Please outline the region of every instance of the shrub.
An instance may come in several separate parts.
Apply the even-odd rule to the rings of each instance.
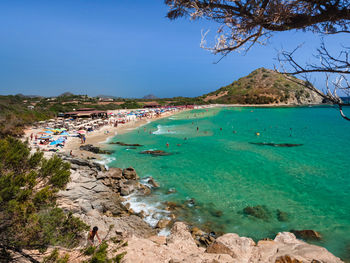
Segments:
[[[83,222],[69,214],[64,213],[62,209],[56,207],[55,198],[56,191],[65,187],[70,175],[69,166],[56,156],[48,160],[44,159],[41,153],[35,153],[31,156],[27,144],[12,138],[5,139],[0,139],[0,218],[2,227],[0,233],[0,239],[3,245],[14,247],[18,249],[27,248],[34,248],[44,251],[50,245],[58,245],[68,247],[72,247],[77,245],[81,236],[80,233],[89,228]],[[65,262],[65,257],[59,262]]]
[[[128,252],[123,252],[121,253],[116,255],[115,260],[116,263],[120,263],[124,257],[127,253]]]
[[[102,242],[98,249],[97,250],[93,255],[89,262],[92,263],[103,263],[112,262],[112,260],[108,259],[107,255],[107,251],[108,245],[106,242]]]

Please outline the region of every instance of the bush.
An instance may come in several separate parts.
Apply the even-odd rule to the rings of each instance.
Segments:
[[[58,156],[54,155],[53,157],[48,160],[43,160],[43,162],[40,171],[40,176],[43,178],[48,178],[51,185],[60,189],[61,189],[68,183],[70,176],[70,164],[62,161]]]
[[[49,256],[45,257],[42,262],[45,263],[67,263],[69,259],[69,255],[67,254],[66,253],[63,257],[59,257],[58,249],[54,249]]]
[[[127,253],[128,252],[125,252],[121,253],[117,255],[116,254],[115,261],[116,263],[120,263],[124,257]]]
[[[48,160],[44,159],[41,153],[35,153],[31,156],[27,144],[12,138],[0,139],[0,218],[2,226],[0,233],[0,239],[3,245],[14,247],[19,249],[26,248],[34,248],[43,251],[50,245],[58,245],[66,247],[73,247],[77,245],[81,236],[80,233],[89,228],[83,222],[69,214],[64,213],[63,210],[56,207],[55,198],[55,194],[58,190],[64,188],[70,177],[69,164],[65,163],[56,156]]]
[[[93,255],[89,262],[92,263],[103,263],[112,262],[112,260],[108,259],[107,255],[107,251],[108,245],[106,242],[102,242],[98,249],[97,250]]]

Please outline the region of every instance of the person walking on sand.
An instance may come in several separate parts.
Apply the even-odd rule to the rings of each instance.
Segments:
[[[92,230],[89,232],[87,240],[89,245],[90,244],[92,246],[94,246],[94,240],[95,236],[96,236],[99,242],[99,244],[101,244],[101,240],[98,234],[98,227],[96,226],[94,226]]]
[[[33,133],[31,133],[30,138],[31,142],[33,139]]]

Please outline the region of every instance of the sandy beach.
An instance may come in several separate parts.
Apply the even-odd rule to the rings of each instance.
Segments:
[[[177,114],[181,112],[187,111],[190,109],[185,109],[180,111],[165,112],[161,116],[150,118],[146,118],[138,119],[121,124],[116,127],[110,125],[106,125],[101,127],[97,130],[95,130],[86,134],[86,140],[85,144],[91,144],[94,146],[103,147],[103,145],[109,138],[113,138],[119,134],[122,134],[138,128],[143,126],[151,122]],[[80,150],[81,142],[80,138],[74,137],[68,137],[65,143],[64,148],[60,149],[60,153],[70,154],[72,151],[73,156],[81,158],[89,158],[100,159],[101,155],[86,151]],[[33,141],[30,140],[30,134],[36,134],[43,130],[40,128],[29,127],[29,128],[25,130],[25,134],[24,139],[28,139],[29,142],[34,146]],[[54,153],[49,151],[44,151],[45,156],[49,157]],[[34,149],[36,147],[31,147]]]

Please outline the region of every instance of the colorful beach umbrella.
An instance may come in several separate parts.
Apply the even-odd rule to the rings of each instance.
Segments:
[[[79,130],[78,133],[81,134],[85,134],[87,132],[84,130]]]

